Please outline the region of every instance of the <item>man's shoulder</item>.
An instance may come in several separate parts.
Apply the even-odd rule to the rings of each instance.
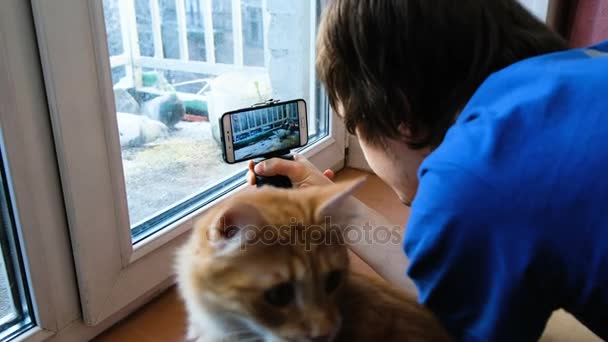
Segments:
[[[608,103],[608,83],[603,75],[608,74],[608,53],[603,57],[592,57],[587,54],[587,49],[575,49],[542,56],[521,62],[497,73],[484,82],[463,110],[454,124],[448,131],[441,145],[433,152],[420,170],[421,174],[433,168],[445,173],[446,165],[462,169],[476,182],[485,183],[498,194],[504,196],[511,203],[525,203],[538,194],[538,203],[543,203],[552,189],[552,183],[561,183],[573,175],[596,175],[600,165],[604,166],[608,161],[608,142],[605,138],[605,129],[608,125],[608,118],[605,114]],[[592,47],[598,51],[608,51],[608,42]],[[455,182],[471,182],[471,179],[454,179]],[[548,174],[547,170],[555,170],[556,164],[561,168]],[[578,185],[566,183],[565,188]]]
[[[489,108],[496,112],[515,109],[542,110],[548,102],[557,101],[565,102],[572,101],[592,101],[604,98],[603,94],[608,90],[608,85],[605,81],[605,76],[608,71],[608,41],[590,47],[571,49],[538,56],[522,60],[495,72],[484,81],[467,104],[463,112],[471,112],[480,107]],[[519,105],[526,104],[525,108]]]

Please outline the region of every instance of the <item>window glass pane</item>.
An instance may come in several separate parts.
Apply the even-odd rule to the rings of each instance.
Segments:
[[[112,80],[115,85],[117,83],[126,76],[126,71],[124,66],[120,66],[118,67],[112,68]]]
[[[177,23],[176,0],[160,0],[161,26],[161,31],[163,46],[163,51],[165,58],[172,58],[176,59],[179,58],[179,47],[178,38]]]
[[[202,2],[197,0],[186,0],[186,11],[188,48],[190,59],[200,61],[206,61],[205,33],[204,28],[204,14],[202,5]]]
[[[243,48],[243,52],[244,64],[250,66],[264,66],[264,30],[261,0],[242,0],[242,16],[243,20],[242,31],[244,47]]]
[[[138,42],[139,52],[141,56],[148,56],[150,57],[154,55],[154,46],[152,26],[152,19],[150,3],[158,0],[135,0],[136,25],[138,36]],[[104,0],[104,8],[108,8],[106,3],[110,0]],[[108,44],[111,44],[110,40],[108,36]],[[106,22],[107,20],[107,14],[106,16]]]
[[[108,36],[108,46],[110,55],[119,55],[124,52],[123,48],[123,44],[118,6],[118,0],[104,0],[104,14],[107,34]]]
[[[137,37],[140,55],[134,50],[129,58],[111,54],[112,75],[130,218],[135,241],[175,219],[226,189],[245,169],[245,164],[229,165],[223,162],[218,123],[222,114],[231,110],[247,107],[271,98],[285,100],[304,98],[308,103],[311,138],[327,135],[327,109],[319,104],[320,92],[312,75],[311,47],[316,27],[311,22],[315,2],[307,0],[288,1],[278,0],[126,0],[119,6],[114,6],[112,0],[103,0],[107,29],[114,27],[119,19],[130,29],[138,31],[119,36],[108,33],[108,45],[122,45],[123,36]],[[250,127],[264,124],[259,118],[251,117],[246,124]],[[162,48],[162,57],[153,54],[156,39]]]
[[[16,310],[14,306],[13,299],[10,290],[10,282],[6,270],[6,265],[3,256],[0,256],[0,322],[10,321],[15,318],[16,314]],[[4,251],[0,249],[0,253],[1,251],[4,255]]]
[[[3,163],[0,162],[0,341],[9,340],[29,329],[33,326],[33,320],[31,316],[31,304],[26,291],[25,279],[23,266],[19,248],[16,239],[16,229],[14,217],[12,210]]]
[[[233,63],[234,61],[232,22],[232,11],[231,0],[212,0],[213,7],[212,15],[215,46],[215,57],[218,63]]]

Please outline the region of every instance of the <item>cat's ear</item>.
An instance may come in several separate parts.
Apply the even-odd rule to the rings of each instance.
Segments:
[[[348,214],[341,210],[349,197],[366,182],[367,177],[361,177],[354,180],[334,184],[334,185],[324,188],[320,194],[321,196],[321,201],[316,208],[315,215],[317,219],[322,220],[326,217],[334,217],[334,218]]]
[[[244,203],[233,203],[220,210],[207,231],[207,239],[215,254],[229,254],[237,250],[255,236],[256,232],[263,224],[263,217],[257,208],[250,204]]]

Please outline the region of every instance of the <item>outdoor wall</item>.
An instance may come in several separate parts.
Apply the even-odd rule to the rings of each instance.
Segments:
[[[313,31],[310,27],[311,17],[311,7],[315,1],[301,1],[267,0],[267,11],[264,15],[264,22],[266,30],[266,39],[268,45],[265,57],[270,76],[270,80],[273,87],[273,97],[283,100],[298,98],[309,98],[310,70],[312,66],[310,46],[311,35]]]

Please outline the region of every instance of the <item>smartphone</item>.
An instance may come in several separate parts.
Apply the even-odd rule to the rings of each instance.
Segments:
[[[306,103],[302,98],[297,100],[274,103],[246,108],[225,113],[220,120],[220,127],[222,131],[222,143],[224,160],[230,164],[260,157],[268,156],[279,151],[288,151],[295,148],[305,146],[308,140],[307,114]]]

